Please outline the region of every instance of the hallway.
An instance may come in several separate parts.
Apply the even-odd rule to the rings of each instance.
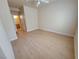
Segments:
[[[48,32],[41,30],[36,30],[28,33],[23,32],[19,32],[18,35],[18,39],[12,42],[13,49],[15,54],[16,59],[74,59],[74,45],[73,41],[74,43],[73,38],[60,35],[54,33]]]

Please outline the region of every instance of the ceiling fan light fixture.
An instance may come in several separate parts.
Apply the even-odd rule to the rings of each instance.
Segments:
[[[40,1],[37,2],[37,8],[40,4]]]
[[[37,4],[40,5],[40,1],[38,1]]]

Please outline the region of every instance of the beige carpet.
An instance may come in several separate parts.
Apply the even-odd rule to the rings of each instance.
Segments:
[[[36,30],[28,33],[23,32],[19,32],[18,37],[18,39],[12,42],[12,44],[14,51],[16,59],[74,59],[74,50],[73,45],[74,47],[73,38],[60,35],[58,35],[54,33],[44,31],[40,30]]]

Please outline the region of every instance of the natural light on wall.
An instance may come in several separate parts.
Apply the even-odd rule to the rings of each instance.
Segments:
[[[20,15],[20,18],[23,19],[23,15]]]

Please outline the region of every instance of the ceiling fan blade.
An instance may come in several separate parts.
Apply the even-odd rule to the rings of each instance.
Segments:
[[[49,1],[47,0],[40,0],[40,1],[45,3],[49,3]]]

